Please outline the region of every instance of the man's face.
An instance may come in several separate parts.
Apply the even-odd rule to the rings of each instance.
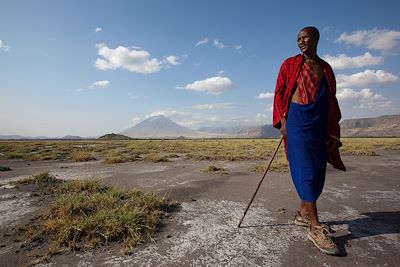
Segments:
[[[302,31],[300,31],[297,38],[297,42],[298,46],[302,53],[306,53],[312,51],[316,51],[317,43],[316,39],[311,32],[312,31],[304,30]]]

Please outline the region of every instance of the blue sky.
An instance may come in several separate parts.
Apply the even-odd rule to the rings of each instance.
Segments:
[[[400,113],[400,19],[398,14],[400,2],[396,1],[161,1],[9,1],[1,0],[0,5],[0,135],[13,134],[36,136],[43,135],[54,137],[67,135],[96,136],[112,132],[120,132],[150,116],[162,114],[183,125],[193,129],[208,126],[271,124],[271,107],[276,78],[281,62],[286,58],[299,53],[296,43],[297,32],[304,26],[316,26],[321,32],[318,54],[333,66],[338,84],[337,95],[344,118],[374,117],[379,115]]]

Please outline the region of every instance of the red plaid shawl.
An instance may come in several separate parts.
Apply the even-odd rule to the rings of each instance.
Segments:
[[[317,97],[317,92],[319,88],[320,82],[318,75],[312,71],[308,64],[303,64],[303,66],[297,79],[297,89],[299,93],[299,103],[302,104],[307,104],[315,101]]]
[[[287,116],[289,105],[297,83],[297,79],[301,70],[301,67],[303,63],[303,56],[299,54],[295,56],[287,59],[282,64],[278,76],[275,91],[273,109],[273,127],[280,129],[280,121],[282,117]],[[328,63],[321,59],[320,60],[322,69],[327,82],[328,112],[328,116],[327,135],[339,139],[340,137],[340,127],[339,122],[341,118],[341,114],[336,96],[336,80],[332,68]],[[345,171],[345,167],[340,157],[338,149],[336,149],[328,155],[329,161],[334,167]]]

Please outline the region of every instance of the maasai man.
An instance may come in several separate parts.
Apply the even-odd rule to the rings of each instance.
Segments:
[[[340,129],[339,122],[341,115],[336,96],[336,83],[333,71],[329,64],[317,56],[317,46],[319,39],[319,31],[314,27],[305,27],[298,33],[297,44],[302,53],[293,57],[286,59],[281,66],[276,84],[273,109],[273,126],[279,129],[281,133],[285,138],[285,147],[293,182],[301,200],[300,209],[297,213],[294,222],[297,225],[309,227],[308,238],[323,252],[334,255],[339,254],[339,250],[329,233],[328,227],[319,222],[316,202],[322,191],[325,181],[326,165],[328,161],[337,169],[346,170],[340,158],[338,148],[341,144],[340,139]]]

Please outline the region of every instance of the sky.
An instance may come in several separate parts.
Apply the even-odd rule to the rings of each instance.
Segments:
[[[163,115],[182,125],[196,130],[202,127],[271,124],[273,95],[278,71],[283,60],[300,53],[296,41],[299,30],[306,26],[315,26],[320,30],[321,36],[317,54],[333,66],[337,82],[337,95],[343,119],[371,117],[390,114],[400,114],[400,5],[400,1],[259,1],[184,0],[90,1],[38,1],[0,0],[0,135],[11,135],[61,137],[67,135],[91,137],[113,132],[118,133],[152,116]]]

